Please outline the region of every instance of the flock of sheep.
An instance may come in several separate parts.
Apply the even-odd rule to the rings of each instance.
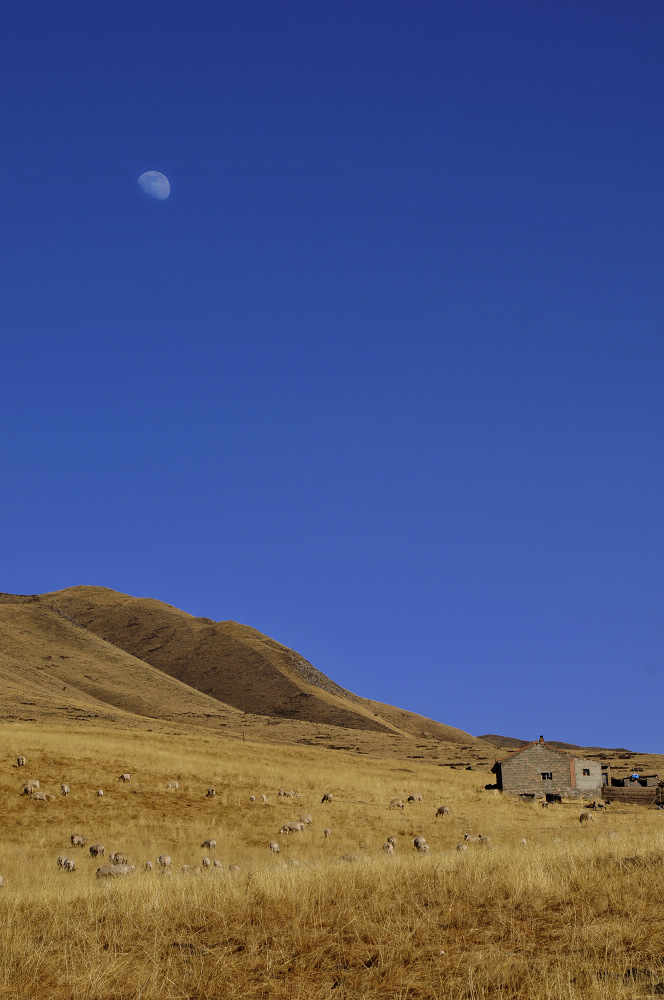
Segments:
[[[136,865],[130,864],[125,852],[116,851],[109,854],[109,863],[105,863],[96,869],[96,876],[100,878],[112,878],[128,875],[136,871]],[[313,818],[310,813],[304,813],[296,820],[289,820],[283,823],[278,832],[282,836],[301,833],[313,824]],[[40,791],[40,781],[31,778],[23,784],[23,794],[37,802],[53,801],[57,796]],[[171,856],[161,853],[154,863],[149,860],[143,863],[143,869],[149,873],[155,866],[161,874],[170,874],[173,870]],[[196,874],[207,868],[222,868],[222,862],[217,859],[211,860],[207,853],[198,865],[182,864],[181,871]],[[456,847],[456,851],[466,851],[469,843],[476,843],[481,846],[490,847],[490,837],[480,834],[466,833]],[[65,872],[76,871],[76,859],[61,854],[57,859],[57,866]],[[421,854],[429,853],[429,847],[424,836],[417,835],[412,842],[414,850]],[[105,845],[95,842],[87,848],[92,859],[105,858]],[[292,800],[298,797],[297,791],[291,788],[279,788],[277,797],[281,800]],[[390,855],[395,852],[397,842],[395,836],[388,836],[383,846],[383,853]],[[82,834],[76,833],[70,836],[71,847],[81,849],[85,847],[85,839]],[[406,804],[402,798],[395,797],[390,800],[388,806],[390,810],[404,810]],[[451,815],[447,805],[438,805],[435,814],[435,820]],[[199,845],[211,853],[216,847],[216,839],[208,838]],[[415,792],[406,797],[406,803],[422,803],[423,794]],[[166,783],[166,790],[176,793],[179,789],[179,781],[171,780]],[[280,854],[280,846],[277,840],[271,840],[267,846],[272,853]],[[581,823],[593,822],[593,815],[585,810],[579,817]],[[332,803],[334,798],[332,793],[326,791],[321,798],[321,804]],[[16,758],[16,767],[26,767],[27,760],[23,754]],[[116,780],[126,783],[131,781],[131,773],[123,772]],[[60,787],[61,796],[70,795],[70,786],[64,782]],[[204,796],[211,799],[216,793],[215,787],[208,787]],[[357,860],[357,855],[343,854],[341,860],[352,861]],[[268,796],[263,792],[258,799],[265,805],[268,801]],[[332,831],[326,826],[323,830],[323,836],[328,839]],[[239,870],[238,864],[231,864],[228,870]],[[104,795],[103,788],[96,791],[98,798]],[[250,794],[249,800],[256,803],[256,797]],[[5,881],[0,874],[0,887]],[[290,864],[299,864],[293,858]],[[521,845],[527,841],[522,837]]]

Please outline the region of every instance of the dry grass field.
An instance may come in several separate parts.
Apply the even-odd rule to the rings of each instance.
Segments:
[[[638,998],[664,995],[664,913],[661,902],[664,865],[664,812],[637,806],[611,807],[580,825],[578,803],[542,808],[484,790],[489,771],[442,768],[430,762],[361,756],[309,746],[269,745],[150,720],[151,729],[80,723],[6,723],[0,737],[0,792],[4,811],[0,850],[0,998],[55,1000],[145,1000],[379,998],[386,1000],[485,998]],[[99,880],[87,846],[95,841],[126,853],[137,870],[125,878]],[[40,804],[20,794],[27,778],[37,778],[55,800]],[[299,834],[278,835],[282,822],[310,812],[314,823]],[[162,852],[173,856],[172,875],[143,869]],[[222,863],[196,874],[182,873],[181,864],[199,865],[205,853]],[[463,853],[455,849],[465,832],[490,836],[489,846],[471,842]],[[389,799],[420,792],[424,801],[389,811]],[[55,861],[61,853],[76,860],[75,872],[64,872]],[[429,854],[418,854],[412,846],[415,835],[427,837]],[[278,799],[279,786],[298,789],[296,800]],[[69,846],[73,832],[87,838],[84,850]],[[387,836],[397,838],[394,856],[381,850]],[[445,802],[451,815],[435,820],[435,810]],[[214,852],[199,847],[207,837],[218,841]],[[24,769],[13,766],[19,752],[29,759]],[[324,790],[335,794],[332,804],[320,803]],[[58,794],[62,781],[72,788],[67,798]],[[278,856],[268,850],[271,839],[281,844]],[[133,776],[127,785],[116,780],[126,770]],[[168,780],[179,780],[178,791],[166,790]],[[217,796],[204,797],[211,784]]]

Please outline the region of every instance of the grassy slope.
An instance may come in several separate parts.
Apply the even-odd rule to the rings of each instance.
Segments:
[[[0,732],[0,787],[4,821],[0,849],[0,998],[66,1000],[209,998],[298,1000],[416,998],[535,1000],[636,1000],[664,991],[664,951],[659,876],[664,859],[663,814],[636,806],[613,807],[581,827],[578,804],[545,809],[482,790],[488,772],[444,771],[423,761],[363,759],[315,748],[271,746],[191,730],[175,736],[170,725],[157,720],[151,733],[102,726],[6,725]],[[138,869],[129,879],[108,885],[93,877],[98,861],[68,845],[72,832],[127,853]],[[183,863],[201,863],[203,839],[214,836],[222,865],[189,877],[177,870],[166,878],[141,870],[144,861],[168,851],[176,869]],[[71,796],[40,805],[18,793],[26,777],[38,777],[44,789],[56,793],[62,780],[71,784]],[[279,836],[279,826],[307,811],[315,822],[301,834]],[[390,797],[420,791],[424,801],[397,812],[387,809]],[[465,831],[491,836],[489,850],[472,842],[464,853],[454,849]],[[77,871],[66,875],[54,862],[62,852],[76,859]],[[295,786],[300,798],[285,802],[276,796],[278,786]],[[424,835],[431,847],[428,856],[414,853],[413,836]],[[386,857],[381,848],[388,834],[397,838],[396,855]],[[436,821],[433,813],[440,802],[448,804],[451,816]],[[21,751],[29,757],[26,769],[11,766]],[[336,795],[331,806],[319,802],[326,789]],[[179,792],[167,792],[166,782],[179,778]],[[277,857],[266,846],[275,838],[282,847]],[[131,784],[118,783],[118,773],[131,771]],[[209,783],[218,789],[214,800],[203,796]],[[249,801],[265,791],[268,803]],[[102,801],[93,792],[98,786],[107,791]]]
[[[99,587],[75,587],[40,596],[37,601],[60,609],[90,630],[122,649],[214,698],[249,713],[385,734],[427,735],[436,739],[469,745],[476,743],[474,738],[455,728],[397,709],[359,698],[341,688],[314,668],[297,653],[250,627],[233,622],[217,622],[192,616],[176,608],[151,599],[138,599]],[[485,752],[489,749],[478,743]]]

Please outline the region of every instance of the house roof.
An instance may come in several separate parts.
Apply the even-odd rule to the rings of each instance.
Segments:
[[[569,758],[577,756],[575,754],[550,745],[543,741],[537,740],[526,744],[518,749],[509,753],[495,762],[497,764],[501,764],[505,761],[511,759],[521,753],[533,746],[542,746],[549,750],[557,752]]]

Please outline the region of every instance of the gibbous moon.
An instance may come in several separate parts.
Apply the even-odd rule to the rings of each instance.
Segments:
[[[138,183],[144,192],[158,200],[164,200],[168,198],[170,194],[170,184],[168,178],[159,171],[152,170],[142,173],[138,179]]]

